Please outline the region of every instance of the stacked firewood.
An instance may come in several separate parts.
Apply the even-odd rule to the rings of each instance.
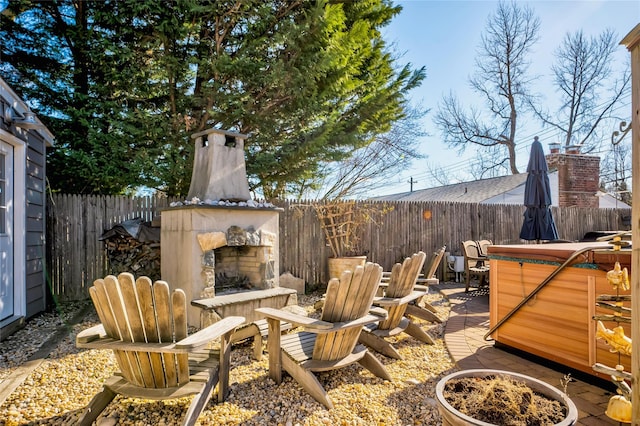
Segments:
[[[161,262],[160,242],[142,242],[130,236],[124,235],[113,235],[105,241],[105,247],[108,259],[110,272],[113,274],[118,274],[122,272],[131,272],[137,277],[142,275],[147,276],[153,281],[160,279],[161,273],[160,260]]]

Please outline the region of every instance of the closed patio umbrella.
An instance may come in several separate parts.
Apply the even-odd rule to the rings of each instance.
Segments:
[[[558,233],[552,215],[550,207],[551,203],[550,185],[548,175],[548,169],[542,146],[537,137],[535,137],[531,149],[530,157],[527,169],[528,176],[525,184],[524,203],[526,207],[523,223],[520,234],[520,238],[526,240],[554,240],[558,239]]]

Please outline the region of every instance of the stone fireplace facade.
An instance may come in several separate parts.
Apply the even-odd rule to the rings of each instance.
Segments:
[[[216,296],[215,284],[221,274],[227,277],[237,277],[245,284],[238,286],[234,291],[247,290],[267,290],[278,286],[279,268],[279,208],[227,207],[207,205],[186,205],[162,210],[161,241],[161,267],[162,279],[168,282],[172,289],[179,288],[184,290],[188,301]],[[200,323],[198,307],[189,306],[188,324],[198,327]]]
[[[161,212],[161,277],[174,289],[179,288],[184,290],[189,306],[187,314],[189,326],[205,326],[229,315],[241,315],[249,322],[259,320],[254,308],[263,307],[280,308],[297,303],[296,290],[279,288],[279,215],[282,210],[269,203],[261,203],[251,200],[244,157],[244,145],[248,135],[212,128],[192,135],[195,150],[193,171],[187,201],[173,204]]]

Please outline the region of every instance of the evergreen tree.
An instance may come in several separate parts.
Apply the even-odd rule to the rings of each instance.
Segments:
[[[96,19],[96,4],[85,2],[18,1],[10,2],[0,17],[0,36],[5,41],[1,46],[2,63],[0,69],[3,78],[21,93],[56,136],[56,145],[48,154],[48,178],[55,188],[76,193],[119,193],[130,184],[136,185],[139,181],[135,165],[136,154],[132,147],[135,142],[135,135],[127,126],[126,104],[110,90],[109,81],[113,78],[108,53],[102,51],[105,41],[99,31],[93,31]]]
[[[401,9],[384,0],[369,0],[356,2],[175,0],[35,1],[11,2],[2,15],[0,33],[7,42],[2,46],[1,76],[20,91],[56,135],[56,148],[50,153],[49,178],[53,189],[71,192],[118,193],[144,184],[172,195],[187,194],[191,173],[193,142],[188,135],[212,126],[248,133],[247,164],[251,186],[269,198],[282,197],[301,183],[320,177],[320,164],[348,158],[352,151],[371,143],[375,135],[388,131],[393,122],[404,117],[407,91],[419,84],[424,77],[424,69],[412,70],[409,64],[398,69],[379,32]]]

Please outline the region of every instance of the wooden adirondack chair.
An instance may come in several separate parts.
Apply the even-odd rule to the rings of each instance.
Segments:
[[[359,341],[379,352],[391,358],[402,359],[401,355],[385,338],[404,332],[425,343],[432,344],[434,343],[430,336],[405,316],[408,304],[424,295],[425,289],[415,289],[416,281],[425,261],[426,254],[421,251],[405,259],[402,264],[396,263],[392,269],[390,279],[383,296],[374,298],[373,304],[385,308],[388,312],[388,318],[377,323],[364,325]]]
[[[218,384],[218,401],[223,401],[228,391],[230,353],[231,347],[229,343],[233,331],[245,321],[244,317],[228,317],[187,337],[187,326],[185,293],[179,289],[170,294],[168,283],[157,280],[153,285],[148,277],[141,277],[136,281],[130,273],[122,273],[118,277],[110,276],[95,281],[89,292],[102,324],[83,331],[77,335],[76,344],[80,348],[113,349],[120,371],[106,381],[102,391],[94,397],[81,416],[78,425],[90,425],[117,394],[143,399],[162,400],[195,395],[183,421],[183,425],[193,425],[210,398],[214,387]],[[220,350],[211,350],[206,347],[211,341],[220,338]]]
[[[437,310],[430,304],[424,300],[427,292],[428,292],[428,285],[435,285],[439,284],[439,279],[435,276],[437,269],[443,258],[446,250],[446,246],[443,246],[435,252],[434,252],[426,274],[425,274],[424,278],[417,278],[417,284],[414,288],[417,290],[424,290],[425,294],[407,305],[406,313],[413,316],[424,320],[438,323],[442,323],[442,321],[437,315]]]
[[[313,372],[326,371],[342,368],[357,362],[377,376],[386,380],[392,380],[382,363],[362,345],[357,345],[358,337],[364,324],[378,321],[386,316],[386,311],[372,307],[372,301],[381,278],[382,268],[375,263],[368,263],[364,266],[357,266],[354,272],[348,271],[342,273],[340,279],[332,278],[328,285],[325,300],[320,320],[299,316],[285,311],[269,308],[258,308],[257,311],[265,315],[269,324],[269,338],[267,344],[269,356],[269,375],[277,384],[282,382],[282,367],[310,394],[319,402],[329,409],[333,408],[333,403]],[[280,321],[285,321],[303,327],[305,331],[280,336]]]
[[[491,240],[484,239],[486,240],[482,240],[476,241],[476,244],[479,250],[479,254],[486,257],[487,255],[488,247],[492,245],[493,244]]]
[[[480,248],[477,242],[472,240],[468,240],[461,243],[463,255],[464,255],[465,275],[465,292],[468,292],[471,284],[471,278],[475,276],[479,280],[478,288],[488,282],[489,272],[489,261],[487,257],[481,255]]]
[[[443,246],[434,252],[426,274],[425,275],[425,280],[431,280],[427,282],[430,284],[439,284],[439,279],[435,275],[444,255],[447,246]]]

